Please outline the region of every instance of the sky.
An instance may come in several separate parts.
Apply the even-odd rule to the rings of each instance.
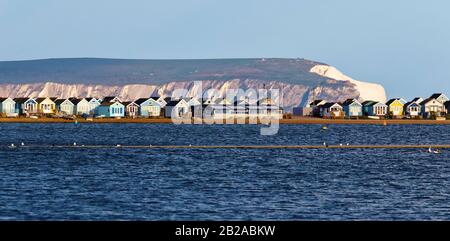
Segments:
[[[0,61],[68,57],[92,57],[146,59],[171,59],[272,57],[295,58],[299,57],[330,64],[354,79],[383,84],[389,97],[404,97],[427,96],[434,92],[450,93],[450,0],[382,0],[372,1],[350,0],[147,0],[42,0],[37,1],[21,0],[0,0]]]

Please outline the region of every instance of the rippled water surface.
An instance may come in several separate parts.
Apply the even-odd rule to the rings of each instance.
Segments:
[[[442,150],[442,154],[433,154],[417,149],[187,149],[143,149],[115,148],[116,145],[320,145],[324,142],[331,144],[450,144],[450,126],[406,125],[379,126],[363,125],[331,125],[328,131],[322,131],[318,125],[281,125],[279,133],[273,136],[259,136],[260,125],[208,125],[130,124],[6,124],[0,124],[0,219],[7,220],[110,220],[260,220],[355,220],[429,219],[450,220],[450,150]],[[74,141],[79,145],[105,145],[109,148],[74,148],[57,146],[72,145]],[[20,147],[13,148],[7,147],[12,143]]]

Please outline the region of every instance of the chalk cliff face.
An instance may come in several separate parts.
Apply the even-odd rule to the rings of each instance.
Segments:
[[[297,106],[302,106],[314,99],[325,99],[329,101],[342,101],[348,98],[356,98],[362,100],[386,101],[385,89],[380,85],[354,80],[340,72],[334,67],[320,63],[299,59],[257,59],[235,60],[209,60],[159,61],[139,62],[138,67],[123,60],[117,63],[111,59],[107,61],[87,59],[81,59],[77,61],[70,59],[69,64],[62,60],[58,62],[32,63],[25,61],[27,63],[0,62],[0,96],[22,97],[54,96],[63,98],[88,96],[92,97],[117,96],[124,100],[131,100],[144,97],[155,96],[172,96],[175,90],[185,89],[188,96],[201,96],[201,92],[210,89],[216,89],[222,96],[229,89],[279,89],[281,95],[278,101],[287,110]]]
[[[372,100],[376,101],[385,102],[386,100],[386,95],[384,87],[378,84],[363,82],[355,80],[345,75],[335,68],[331,66],[325,65],[315,65],[309,72],[315,73],[321,76],[337,80],[347,81],[355,85],[356,90],[359,92],[359,99],[364,100]]]

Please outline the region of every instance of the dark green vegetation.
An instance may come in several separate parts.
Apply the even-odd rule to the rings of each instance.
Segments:
[[[82,58],[71,58],[69,59],[53,59],[18,61],[0,61],[0,83],[35,83],[49,81],[61,83],[100,84],[113,84],[117,85],[128,84],[161,84],[174,81],[205,80],[218,80],[247,79],[267,81],[281,81],[287,83],[314,85],[321,81],[325,80],[325,78],[309,72],[312,67],[320,63],[302,59],[216,59],[194,60],[136,60],[114,59]]]

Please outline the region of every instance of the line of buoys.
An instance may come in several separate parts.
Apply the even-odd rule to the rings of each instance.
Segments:
[[[54,144],[40,145],[26,145],[22,142],[20,146],[28,148],[72,148],[111,148],[116,147],[142,149],[218,149],[319,149],[323,148],[340,149],[420,149],[425,150],[425,152],[436,154],[441,154],[443,149],[450,149],[450,144],[438,145],[388,145],[350,145],[349,143],[345,144],[341,143],[336,145],[331,145],[324,141],[322,145],[194,145],[190,144],[186,145],[123,145],[119,144],[113,145],[80,145],[75,142],[71,145],[58,145]],[[6,146],[12,148],[18,147],[13,143]]]

